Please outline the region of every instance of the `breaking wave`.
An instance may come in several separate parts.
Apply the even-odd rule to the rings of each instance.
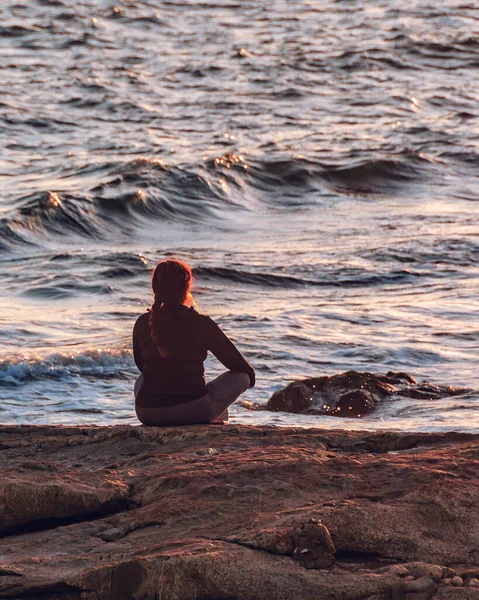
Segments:
[[[102,239],[119,230],[130,233],[147,219],[192,223],[227,218],[229,210],[254,210],[248,199],[257,198],[268,207],[284,207],[321,202],[322,195],[358,195],[397,194],[405,185],[425,178],[432,162],[416,153],[406,151],[394,157],[355,161],[339,164],[327,164],[301,157],[293,157],[276,160],[247,159],[241,155],[227,154],[190,167],[169,166],[159,160],[147,158],[138,159],[119,165],[102,165],[97,167],[99,183],[87,190],[81,190],[75,193],[58,191],[37,192],[15,200],[14,206],[0,222],[1,237],[0,250],[7,250],[20,243],[32,243],[32,234],[51,236],[75,235],[87,239]]]
[[[91,350],[76,354],[64,354],[56,353],[43,358],[17,358],[0,360],[0,386],[11,386],[16,387],[35,381],[50,379],[67,381],[78,378],[100,379],[111,378],[120,378],[126,379],[130,377],[136,372],[130,350],[112,351]]]

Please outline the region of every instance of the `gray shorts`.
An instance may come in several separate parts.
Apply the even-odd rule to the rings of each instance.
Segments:
[[[136,413],[138,418],[143,425],[161,426],[178,425],[207,424],[220,418],[227,409],[250,385],[250,379],[247,373],[227,371],[207,384],[207,394],[197,399],[188,402],[165,407],[153,408],[143,408],[136,405]],[[136,397],[143,382],[143,376],[140,375],[135,384],[134,392]]]

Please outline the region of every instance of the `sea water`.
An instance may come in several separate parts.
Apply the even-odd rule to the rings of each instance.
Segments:
[[[0,421],[4,423],[135,423],[132,389],[137,373],[130,350],[133,321],[151,305],[150,273],[157,261],[175,255],[194,266],[198,308],[215,319],[257,369],[257,386],[231,408],[232,423],[330,427],[479,431],[478,353],[479,343],[479,122],[479,13],[476,5],[462,1],[388,0],[211,1],[177,0],[2,0],[0,14]],[[392,398],[370,417],[353,420],[252,410],[255,405],[264,406],[272,393],[296,378],[336,374],[350,369],[380,373],[399,370],[419,379],[471,389],[462,396],[435,401]],[[221,365],[208,358],[208,377],[221,373]]]

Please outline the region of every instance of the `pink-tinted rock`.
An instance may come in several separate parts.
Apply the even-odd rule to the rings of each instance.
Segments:
[[[310,520],[295,527],[293,531],[293,536],[295,547],[293,554],[294,559],[301,562],[307,569],[320,569],[329,567],[333,564],[335,555],[335,547],[328,529],[322,524],[314,519]]]
[[[479,600],[479,590],[472,588],[456,588],[449,586],[441,586],[433,596],[432,600]]]
[[[95,481],[95,485],[75,481],[68,477],[59,477],[55,474],[50,474],[46,482],[43,476],[39,481],[37,477],[24,478],[21,474],[17,475],[11,473],[9,479],[3,479],[0,485],[0,532],[29,523],[76,518],[80,518],[117,511],[129,503],[129,496],[128,489],[124,482],[107,480],[101,482]]]
[[[257,600],[310,599],[347,600],[404,598],[408,600],[478,598],[477,588],[437,585],[430,576],[435,565],[447,576],[459,574],[471,580],[479,563],[479,484],[478,480],[479,436],[464,434],[324,431],[230,426],[209,426],[166,428],[126,427],[4,427],[0,427],[3,493],[0,506],[4,527],[0,545],[0,598],[56,600],[205,600]],[[403,570],[416,573],[409,584]]]

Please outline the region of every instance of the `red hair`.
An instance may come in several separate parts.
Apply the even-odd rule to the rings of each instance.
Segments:
[[[161,307],[166,304],[179,305],[193,305],[194,301],[191,293],[191,289],[193,284],[193,276],[191,267],[186,263],[177,259],[168,259],[158,263],[152,274],[152,278],[151,282],[154,295],[154,302],[151,308],[149,322],[151,335],[153,340],[159,348],[161,346],[159,338],[161,330],[161,325],[159,322]]]
[[[191,267],[186,263],[177,259],[168,259],[158,263],[152,274],[152,288],[155,298],[155,304],[161,304],[165,303],[174,304],[183,304],[192,299],[191,294],[191,290],[193,283],[193,276]]]

